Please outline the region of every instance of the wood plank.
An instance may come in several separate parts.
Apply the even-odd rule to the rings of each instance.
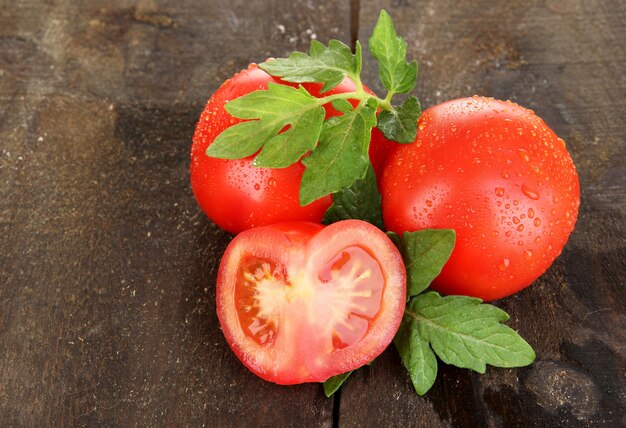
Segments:
[[[188,169],[191,135],[204,103],[221,82],[252,62],[306,48],[312,37],[350,39],[350,1],[337,2],[216,0],[211,2],[169,1],[54,2],[30,0],[17,2],[0,0],[0,303],[0,416],[2,426],[332,426],[333,401],[324,398],[319,385],[281,387],[259,380],[238,361],[225,342],[216,318],[214,284],[219,259],[231,236],[213,226],[197,208],[189,184]]]
[[[534,347],[539,357],[532,367],[515,370],[489,369],[485,376],[442,365],[436,385],[424,398],[416,395],[394,349],[388,351],[380,360],[352,376],[341,391],[339,426],[568,426],[623,425],[625,384],[623,370],[626,365],[625,333],[626,329],[624,278],[626,259],[625,240],[626,150],[623,117],[626,112],[626,34],[622,29],[626,18],[626,5],[619,1],[451,1],[382,1],[361,2],[359,39],[368,39],[381,7],[388,10],[397,24],[399,33],[408,39],[409,56],[420,61],[420,77],[416,91],[425,108],[448,99],[477,94],[512,100],[535,110],[567,143],[581,178],[582,204],[577,227],[560,258],[534,285],[517,295],[497,303],[511,315],[510,325],[521,333]],[[364,68],[368,85],[375,80],[377,69],[370,61]],[[372,85],[380,94],[380,86]]]

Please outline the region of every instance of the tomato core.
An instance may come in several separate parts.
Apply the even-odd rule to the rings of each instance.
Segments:
[[[380,311],[384,292],[385,281],[382,269],[377,260],[364,249],[358,246],[350,246],[345,248],[325,263],[317,276],[319,284],[310,284],[312,278],[305,276],[303,272],[292,272],[293,278],[289,278],[282,264],[251,255],[244,257],[238,268],[234,299],[236,303],[240,326],[246,335],[260,345],[268,346],[272,344],[277,334],[281,334],[281,326],[279,322],[282,313],[302,310],[301,305],[314,304],[335,303],[328,317],[324,320],[315,320],[316,324],[323,321],[331,332],[333,349],[342,349],[357,343],[366,336]],[[317,293],[317,298],[311,299]]]

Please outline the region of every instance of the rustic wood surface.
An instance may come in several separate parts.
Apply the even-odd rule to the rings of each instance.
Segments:
[[[286,426],[345,427],[416,426],[626,426],[625,200],[626,130],[626,3],[619,0],[525,0],[335,1],[153,0],[92,2],[33,0],[0,0],[0,426],[204,426],[211,427]],[[416,92],[425,107],[456,97],[478,94],[513,100],[536,111],[567,143],[581,176],[582,204],[577,227],[560,258],[531,288],[497,303],[511,315],[510,323],[533,345],[539,357],[532,367],[510,370],[490,368],[485,376],[442,365],[436,385],[424,398],[416,395],[394,349],[389,349],[373,364],[356,372],[333,399],[325,399],[319,384],[283,387],[263,382],[242,366],[227,346],[216,320],[213,283],[221,254],[231,237],[206,219],[193,200],[188,177],[189,149],[195,122],[210,94],[229,76],[253,62],[307,48],[311,39],[367,40],[380,8],[387,8],[408,43],[409,55],[420,62],[420,77]],[[376,66],[369,60],[364,68],[366,83],[374,82]]]

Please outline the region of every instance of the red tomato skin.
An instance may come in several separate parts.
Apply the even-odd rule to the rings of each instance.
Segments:
[[[332,203],[332,197],[328,195],[317,200],[306,206],[301,206],[299,200],[300,183],[305,168],[300,162],[282,169],[257,168],[252,165],[254,155],[240,160],[227,160],[208,157],[205,150],[225,129],[243,121],[229,115],[224,108],[225,103],[253,91],[267,89],[268,83],[272,82],[297,86],[269,75],[254,63],[247,68],[224,82],[209,100],[196,126],[192,144],[190,172],[192,189],[201,208],[212,221],[220,227],[232,233],[238,233],[249,228],[286,221],[309,221],[321,223],[325,212]],[[380,174],[389,142],[376,130],[373,134],[372,142],[373,162]],[[354,82],[347,80],[323,95],[329,95],[355,90]],[[314,83],[302,84],[312,95],[319,96],[322,85]],[[330,106],[325,106],[327,118],[341,114]]]
[[[249,229],[237,235],[226,249],[219,267],[216,290],[217,314],[226,340],[235,354],[245,366],[262,379],[282,385],[288,385],[309,382],[323,382],[332,376],[352,370],[368,363],[386,349],[399,327],[404,311],[406,296],[406,273],[400,253],[383,232],[370,224],[359,220],[346,220],[326,226],[308,222],[287,222]],[[282,345],[265,349],[244,335],[235,305],[235,280],[233,276],[243,258],[250,255],[260,256],[278,264],[284,261],[287,265],[286,272],[293,267],[316,266],[315,260],[331,257],[333,251],[341,252],[343,247],[355,244],[361,246],[378,259],[386,280],[384,296],[376,323],[372,326],[366,337],[352,347],[333,351],[332,355],[320,354],[315,345],[322,323],[318,322],[308,325],[303,320],[311,309],[306,307],[298,313],[303,319],[292,320],[297,329],[297,343],[289,342],[287,348]],[[284,358],[291,353],[298,356],[295,364],[285,365]],[[316,308],[332,305],[333,301],[329,300],[322,304],[312,305]],[[321,367],[314,366],[318,357],[324,361]],[[316,270],[306,278],[319,277]]]
[[[450,259],[432,285],[433,289],[448,295],[469,295],[488,301],[508,296],[526,287],[543,274],[561,252],[576,222],[580,200],[578,175],[564,142],[533,112],[511,102],[479,97],[448,101],[427,110],[420,117],[418,137],[413,144],[396,146],[388,156],[382,178],[383,216],[387,229],[400,233],[428,228],[454,228],[457,236],[456,244]]]

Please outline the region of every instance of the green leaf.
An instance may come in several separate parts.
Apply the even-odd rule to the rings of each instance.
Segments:
[[[355,47],[355,72],[354,77],[356,77],[360,76],[362,69],[362,47],[359,40],[356,40]]]
[[[333,194],[333,204],[326,212],[322,223],[327,224],[348,219],[357,219],[369,222],[379,228],[383,229],[381,196],[378,190],[375,173],[372,167],[370,166],[365,177],[354,182],[350,187]]]
[[[434,353],[431,349],[427,340],[424,336],[420,335],[416,320],[411,317],[405,316],[402,321],[399,329],[394,339],[394,343],[404,365],[407,369],[414,387],[419,395],[423,395],[431,388],[435,381],[437,374],[438,367],[436,358]]]
[[[375,110],[367,105],[360,104],[355,110],[330,119],[325,122],[321,132],[317,148],[307,157],[302,161],[306,168],[302,178],[300,193],[300,205],[306,205],[323,196],[337,192],[352,185],[355,181],[362,178],[366,175],[369,164],[368,151],[372,128],[376,122]]]
[[[324,120],[325,112],[318,100],[303,89],[270,83],[267,90],[255,91],[227,103],[225,108],[232,116],[242,119],[255,119],[232,126],[220,134],[207,150],[207,155],[218,158],[238,159],[252,155],[262,147],[262,152],[253,160],[256,166],[279,168],[288,166],[296,162],[306,153],[313,149],[317,144]]]
[[[353,371],[348,371],[350,372],[343,373],[332,377],[328,379],[323,383],[323,387],[326,397],[332,396],[341,386],[350,375]]]
[[[340,112],[345,113],[352,111],[353,107],[351,103],[345,99],[337,99],[333,101],[332,100],[332,105],[336,110]]]
[[[431,348],[443,362],[482,373],[486,371],[486,364],[499,367],[519,367],[531,364],[535,358],[535,353],[528,343],[513,330],[501,323],[509,319],[507,313],[492,305],[482,303],[480,299],[463,296],[451,296],[441,297],[437,292],[429,292],[416,297],[409,303],[404,315],[421,336],[430,343]]]
[[[407,270],[407,298],[415,296],[424,291],[439,274],[450,256],[455,244],[455,231],[450,229],[426,229],[421,231],[411,232],[405,232],[401,238],[398,237],[392,238],[400,250]]]
[[[285,81],[297,83],[312,82],[324,83],[321,93],[325,92],[339,85],[347,75],[358,78],[361,66],[360,49],[357,51],[357,55],[353,54],[348,46],[337,40],[330,40],[328,47],[315,40],[311,40],[310,55],[300,52],[292,52],[288,58],[273,59],[258,65],[270,75],[280,77]]]
[[[406,63],[406,56],[407,44],[403,39],[397,36],[392,20],[388,13],[382,9],[377,23],[374,28],[373,33],[369,41],[369,48],[373,56],[379,63],[379,75],[382,83],[392,94],[397,93],[407,93],[412,90],[416,83],[417,71],[417,63],[414,61],[410,63]]]
[[[421,113],[421,105],[416,97],[411,96],[406,99],[403,104],[392,111],[384,110],[379,114],[377,126],[386,138],[401,143],[412,143],[415,139],[417,135],[417,122]]]
[[[269,140],[277,131],[273,129],[264,127],[260,127],[258,121],[242,122],[230,127],[223,131],[207,149],[206,153],[209,157],[228,159],[240,159],[251,155],[258,151],[262,146],[264,141]]]

